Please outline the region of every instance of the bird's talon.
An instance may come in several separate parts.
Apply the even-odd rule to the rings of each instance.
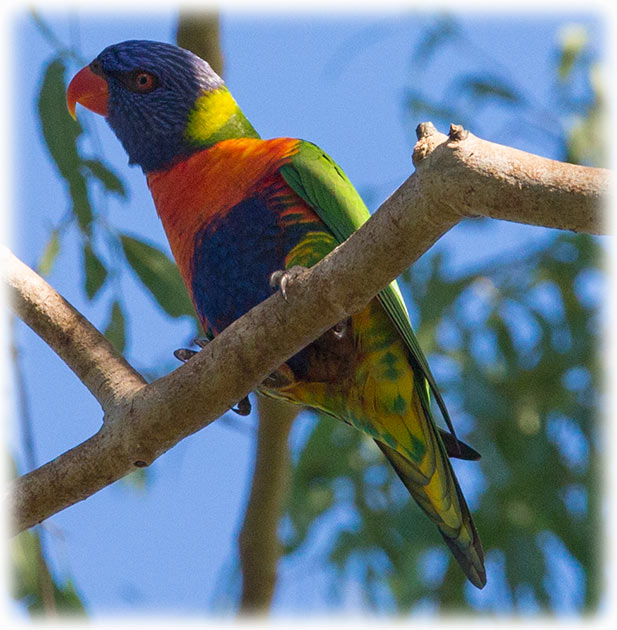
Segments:
[[[265,378],[261,385],[267,388],[279,389],[290,385],[294,382],[293,374],[287,366],[281,366],[280,368]]]
[[[241,416],[247,416],[251,413],[252,407],[248,396],[239,401],[236,407],[231,407],[231,411]]]
[[[186,362],[196,354],[197,354],[197,351],[191,350],[187,348],[178,348],[173,353],[175,358],[184,363]]]
[[[279,288],[281,280],[283,276],[286,272],[285,270],[277,270],[270,275],[269,282],[270,287],[274,290]]]
[[[179,360],[183,362],[187,361],[200,351],[196,350],[192,350],[187,348],[181,348],[174,351],[174,356]],[[209,329],[204,337],[198,337],[194,339],[192,343],[197,346],[201,349],[204,349],[206,346],[214,337],[213,333]]]
[[[286,302],[288,301],[287,293],[287,289],[290,283],[294,281],[304,270],[304,268],[297,265],[285,270],[278,270],[272,273],[268,282],[273,290],[279,288],[283,297]]]
[[[287,301],[287,294],[286,289],[289,282],[289,275],[284,275],[281,279],[280,285],[280,289],[284,299]]]
[[[208,337],[199,337],[193,340],[193,344],[199,346],[202,350],[212,339]]]
[[[280,289],[283,298],[287,301],[287,297],[286,290],[288,282],[288,272],[285,270],[277,270],[271,274],[269,281],[270,287],[273,289]]]
[[[350,325],[350,318],[338,322],[334,327],[330,329],[332,333],[337,340],[340,340],[344,338]]]

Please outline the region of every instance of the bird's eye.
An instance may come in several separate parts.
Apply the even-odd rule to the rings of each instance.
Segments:
[[[94,59],[90,64],[90,68],[93,73],[102,77],[104,73],[101,61],[98,59]]]
[[[136,71],[131,78],[131,86],[135,92],[146,93],[150,92],[158,87],[158,80],[156,76],[146,71]]]

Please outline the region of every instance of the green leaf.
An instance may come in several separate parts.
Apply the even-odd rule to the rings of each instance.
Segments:
[[[50,273],[56,258],[60,250],[60,243],[58,230],[53,230],[49,241],[48,242],[37,268],[39,275],[45,276]]]
[[[82,129],[79,123],[71,118],[66,108],[65,67],[64,63],[59,57],[49,63],[45,71],[38,100],[38,110],[44,140],[52,158],[62,177],[67,181],[73,205],[73,211],[77,217],[80,228],[84,231],[89,231],[89,226],[92,220],[92,212],[88,198],[86,182],[84,177],[80,170],[82,162],[77,147],[77,139],[82,134]]]
[[[10,554],[12,574],[12,595],[15,600],[22,602],[33,616],[40,616],[49,612],[50,603],[48,599],[53,597],[53,605],[58,611],[84,614],[84,607],[70,579],[63,585],[58,584],[50,571],[41,546],[39,533],[36,529],[23,532],[10,541]]]
[[[81,125],[70,117],[66,107],[65,66],[61,59],[56,58],[47,65],[38,98],[38,110],[44,139],[52,158],[63,177],[69,179],[78,169],[80,162],[76,142],[82,131]]]
[[[125,235],[121,235],[121,242],[127,260],[141,281],[164,311],[173,317],[179,317],[183,315],[195,316],[195,312],[177,267],[163,251],[138,239]]]
[[[9,548],[13,573],[12,586],[12,594],[13,598],[19,600],[37,591],[37,565],[38,537],[34,531],[28,530],[22,533],[11,540]]]
[[[584,26],[575,24],[571,24],[563,28],[559,36],[561,45],[561,48],[558,65],[558,76],[561,81],[565,81],[571,73],[576,63],[580,58],[588,42],[588,33]]]
[[[109,192],[116,193],[126,198],[126,190],[123,183],[120,178],[103,163],[99,160],[84,159],[82,162],[94,177],[98,179]]]
[[[62,612],[76,614],[80,616],[85,616],[86,612],[73,583],[70,579],[61,587],[56,586],[54,592],[57,609]]]
[[[120,480],[122,484],[132,487],[135,490],[143,492],[148,489],[148,484],[150,480],[150,470],[146,468],[140,468],[131,472]]]
[[[89,299],[92,300],[103,285],[107,276],[107,270],[101,261],[96,255],[89,244],[84,246],[85,291]]]
[[[73,177],[69,180],[69,190],[73,204],[73,212],[77,218],[79,226],[83,232],[89,233],[93,216],[88,196],[87,184],[85,178],[80,174]]]
[[[460,28],[459,24],[449,15],[444,15],[439,17],[437,23],[431,28],[427,28],[422,34],[419,42],[415,48],[413,54],[413,58],[419,67],[426,68],[428,62],[433,55],[445,44],[450,43],[459,36]]]
[[[471,76],[467,76],[459,79],[456,83],[456,91],[467,95],[474,100],[483,101],[493,99],[512,104],[522,104],[522,98],[514,87],[508,84],[502,79],[496,76],[483,77]]]
[[[465,120],[462,113],[451,107],[442,103],[431,101],[419,92],[409,90],[406,95],[405,100],[405,105],[411,116],[415,118],[422,117],[427,117],[436,122],[436,124],[450,122],[454,120],[460,121],[466,127]]]
[[[109,321],[104,331],[105,337],[110,341],[117,351],[121,353],[124,351],[126,343],[125,317],[120,304],[118,301],[114,301],[111,308],[110,317]]]

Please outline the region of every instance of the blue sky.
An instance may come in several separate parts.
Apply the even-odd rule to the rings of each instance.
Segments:
[[[410,76],[412,46],[427,15],[394,12],[330,17],[276,14],[258,16],[236,10],[222,13],[222,45],[226,62],[226,83],[262,137],[295,136],[311,140],[332,154],[374,209],[412,172],[411,155],[414,139],[403,113],[404,88],[416,80],[429,81],[431,91],[438,96],[446,87],[446,78],[458,67],[469,69],[470,59],[447,51],[436,59],[429,75]],[[147,491],[139,491],[121,481],[52,518],[47,529],[47,546],[59,576],[71,576],[91,615],[127,613],[205,614],[211,609],[214,596],[225,584],[226,569],[234,559],[236,541],[250,482],[252,443],[251,433],[217,421],[161,457],[150,469]],[[53,168],[40,137],[35,103],[43,66],[52,56],[52,50],[25,12],[14,19],[13,61],[15,84],[12,117],[17,148],[14,195],[14,250],[27,264],[36,265],[51,232],[68,208],[68,197]],[[39,466],[89,436],[101,426],[100,408],[66,366],[24,325],[17,328],[17,341],[24,368]],[[461,19],[468,37],[491,56],[515,83],[522,82],[541,102],[554,75],[552,54],[560,25],[583,19],[599,39],[602,31],[592,16],[581,14],[544,14],[515,15],[473,13]],[[136,38],[173,41],[176,11],[159,9],[156,14],[93,15],[83,10],[69,16],[63,9],[40,12],[63,42],[76,44],[87,61],[112,42]],[[162,315],[130,274],[118,279],[131,301],[128,359],[139,369],[176,365],[171,352],[185,343],[192,327],[185,321],[172,320]],[[128,167],[125,153],[102,119],[80,110],[79,118],[95,126],[105,159],[128,181],[129,201],[106,200],[109,222],[167,247],[141,172]],[[525,242],[531,246],[551,237],[545,230],[496,222],[487,230],[470,224],[458,227],[437,244],[447,256],[452,273]],[[326,541],[314,540],[312,549],[284,563],[274,605],[277,612],[326,612],[329,575],[320,573],[312,558]],[[103,327],[108,313],[105,293],[90,303],[84,296],[77,263],[76,232],[68,234],[48,281],[98,327]],[[482,133],[486,138],[552,157],[556,147],[545,139],[503,127],[503,116],[496,109],[486,111]],[[345,609],[354,611],[357,601],[352,588]],[[19,436],[10,439],[19,453]],[[254,418],[242,421],[254,428]]]

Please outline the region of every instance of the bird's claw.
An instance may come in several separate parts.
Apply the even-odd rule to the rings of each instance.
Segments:
[[[305,268],[297,265],[288,269],[282,270],[278,270],[272,273],[269,280],[270,285],[273,290],[279,288],[283,297],[286,302],[288,301],[287,290],[289,284],[295,280],[298,276],[302,274]]]
[[[247,416],[251,413],[252,407],[248,397],[245,397],[238,402],[236,406],[229,409],[240,416]],[[185,348],[178,348],[173,353],[175,358],[184,363],[191,359],[198,351]],[[211,339],[207,337],[202,337],[195,339],[193,343],[203,349]]]
[[[186,362],[200,351],[193,350],[186,348],[178,348],[173,353],[175,358],[182,362]],[[213,336],[207,335],[209,336],[195,338],[192,343],[202,349],[212,340]]]
[[[294,381],[293,372],[285,365],[281,366],[281,367],[264,379],[261,385],[267,388],[279,389],[291,385]]]
[[[230,410],[237,414],[241,416],[247,416],[251,413],[252,407],[248,396],[242,399],[238,402],[236,407],[229,408]]]
[[[343,339],[346,335],[351,326],[351,317],[341,321],[331,328],[330,330],[335,339],[339,340]]]
[[[198,346],[202,349],[211,341],[212,341],[213,337],[209,336],[203,336],[205,337],[200,337],[196,338],[193,340],[193,344]]]
[[[178,348],[173,353],[175,358],[184,363],[186,362],[196,354],[197,354],[197,351],[186,348]]]

